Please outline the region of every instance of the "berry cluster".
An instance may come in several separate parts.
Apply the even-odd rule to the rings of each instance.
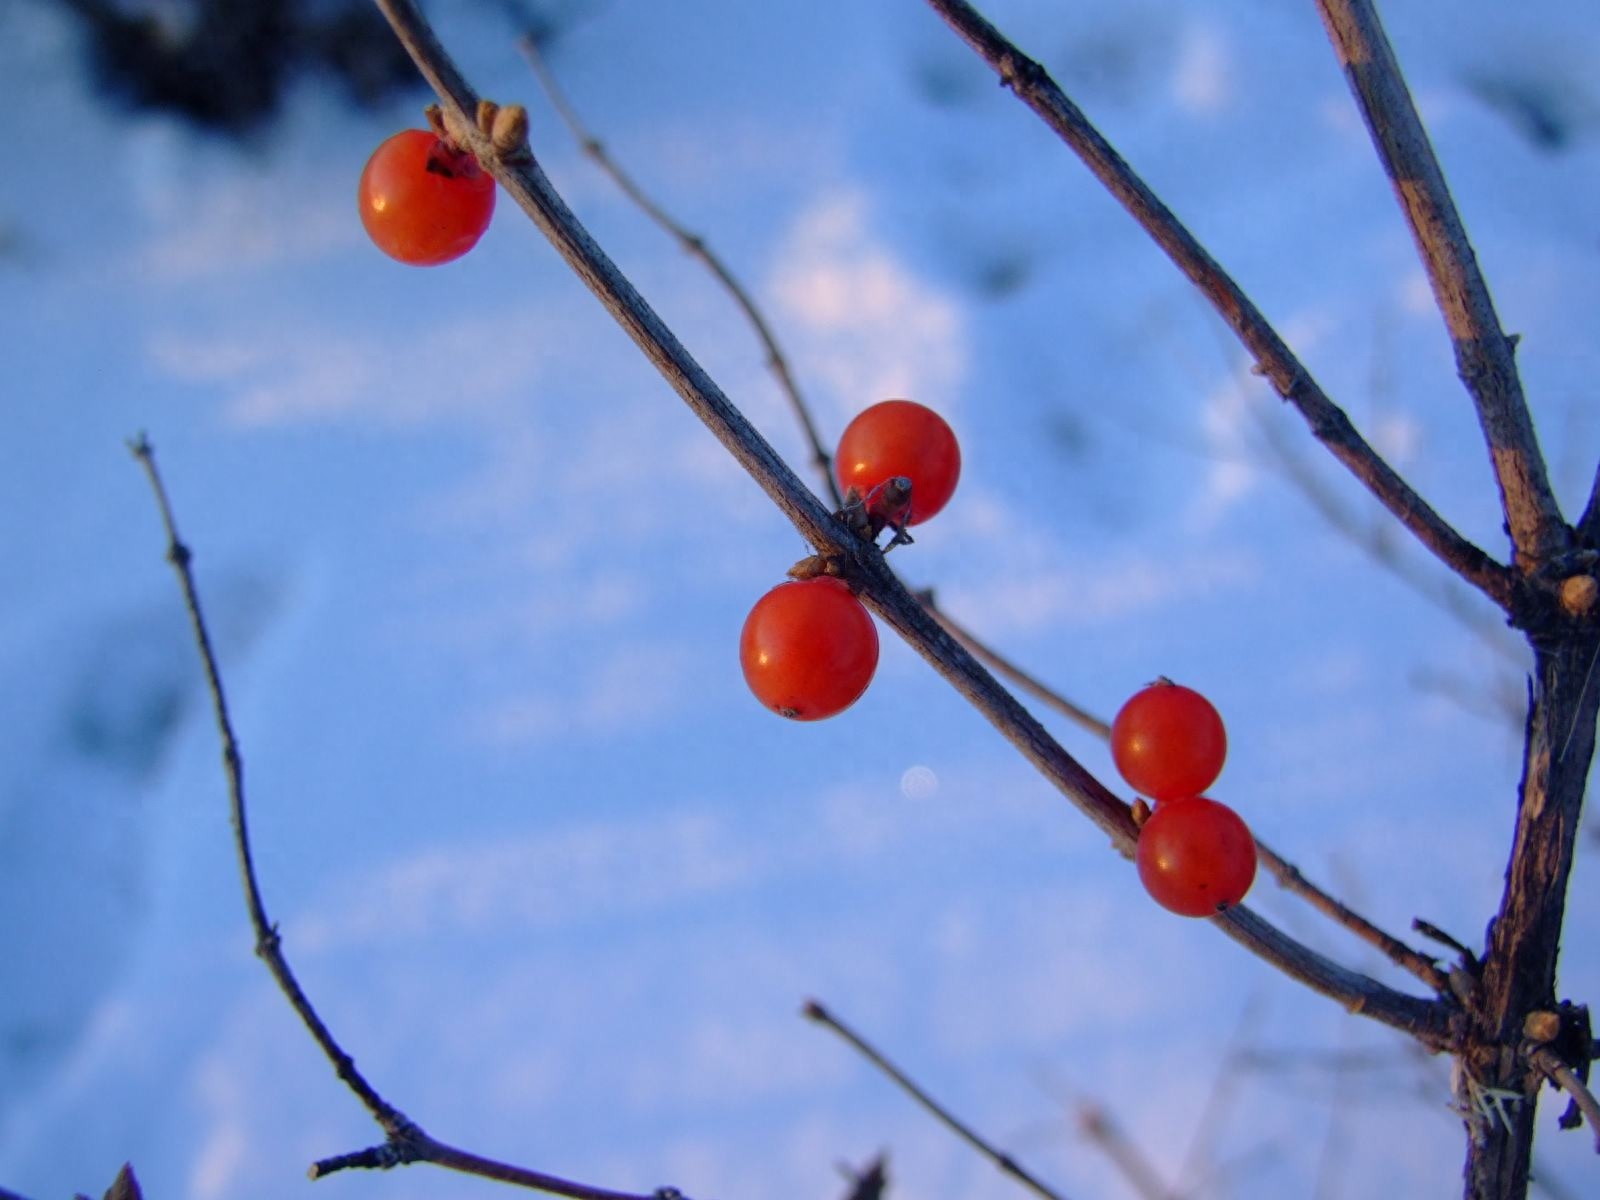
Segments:
[[[1221,717],[1203,695],[1162,678],[1136,694],[1120,709],[1112,725],[1111,746],[1114,761],[1125,782],[1154,801],[1155,809],[1142,825],[1136,855],[1138,874],[1147,891],[1160,905],[1184,916],[1209,916],[1226,910],[1241,902],[1254,880],[1256,865],[1255,841],[1244,821],[1228,807],[1201,794],[1220,776],[1228,746]]]
[[[777,585],[757,602],[745,622],[740,641],[741,666],[748,685],[761,704],[790,719],[812,721],[836,715],[858,700],[871,681],[879,658],[878,636],[870,615],[843,580],[824,574]],[[934,411],[909,400],[893,399],[868,407],[845,428],[835,456],[835,474],[846,496],[846,512],[860,517],[872,535],[889,525],[902,540],[905,526],[927,520],[944,507],[954,492],[960,473],[960,450],[951,428]]]

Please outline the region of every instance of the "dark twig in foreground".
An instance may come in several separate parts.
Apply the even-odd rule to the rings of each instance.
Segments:
[[[1532,572],[1568,547],[1568,534],[1548,478],[1515,363],[1514,340],[1505,336],[1471,245],[1372,0],[1316,0],[1319,11],[1411,230],[1452,341],[1459,375],[1473,398],[1502,497],[1502,506],[1521,570]]]
[[[1043,726],[925,611],[885,563],[882,552],[850,531],[815,497],[702,368],[577,220],[529,153],[503,157],[475,126],[479,97],[445,51],[413,0],[375,0],[437,95],[464,141],[692,410],[813,547],[848,579],[864,603],[928,662],[1037,769],[1125,854],[1132,855],[1136,833],[1129,807],[1065,751]],[[1333,962],[1242,907],[1213,919],[1228,935],[1283,972],[1352,1010],[1404,1031],[1437,1048],[1450,1040],[1449,1009],[1435,1000],[1408,995]]]
[[[387,1136],[382,1146],[317,1162],[309,1171],[312,1179],[353,1167],[384,1168],[415,1162],[426,1162],[472,1175],[578,1200],[657,1200],[677,1192],[667,1188],[647,1196],[598,1188],[487,1159],[434,1140],[384,1099],[366,1079],[333,1036],[302,989],[283,952],[279,932],[267,915],[256,875],[248,830],[242,757],[229,712],[223,683],[192,568],[192,553],[179,536],[172,507],[150,443],[142,434],[129,447],[146,473],[156,499],[167,540],[166,556],[176,571],[202,663],[223,750],[235,845],[258,956],[262,958],[281,990],[342,1081],[357,1096]]]
[[[1518,597],[1518,582],[1514,574],[1456,531],[1411,488],[1356,430],[1346,414],[1329,398],[1252,301],[1111,146],[1038,63],[1025,55],[965,0],[927,0],[931,7],[995,70],[1003,84],[1047,123],[1210,301],[1280,395],[1299,410],[1314,434],[1420,542],[1463,578],[1509,610]]]
[[[518,48],[533,70],[553,106],[587,156],[659,227],[676,239],[685,251],[701,261],[736,303],[763,346],[767,364],[803,430],[811,450],[813,461],[836,510],[844,505],[833,471],[832,459],[824,445],[786,357],[757,304],[722,259],[709,246],[702,235],[695,234],[664,210],[618,163],[578,117],[546,63],[534,36],[524,33],[518,40]]]
[[[1042,1183],[1005,1152],[996,1148],[934,1099],[860,1035],[837,1019],[817,1000],[808,1000],[801,1011],[805,1017],[831,1030],[887,1076],[939,1121],[990,1161],[1000,1170],[1045,1200],[1065,1200],[1062,1194]]]

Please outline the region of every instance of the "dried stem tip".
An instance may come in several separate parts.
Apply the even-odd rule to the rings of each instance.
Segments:
[[[1562,582],[1559,591],[1560,604],[1564,611],[1575,618],[1586,618],[1592,616],[1600,605],[1600,583],[1591,575],[1573,575]]]

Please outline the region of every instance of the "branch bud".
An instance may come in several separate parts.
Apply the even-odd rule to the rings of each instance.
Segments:
[[[496,154],[509,161],[515,161],[530,154],[527,143],[528,125],[528,116],[525,108],[517,103],[501,107],[494,116],[489,133]]]
[[[494,101],[486,99],[479,99],[475,115],[475,122],[479,133],[485,137],[490,137],[500,108]]]
[[[1533,1011],[1526,1015],[1523,1027],[1524,1035],[1531,1041],[1542,1044],[1554,1041],[1561,1031],[1561,1019],[1558,1013],[1550,1011]]]
[[[1562,609],[1570,616],[1581,619],[1591,617],[1600,605],[1600,584],[1592,575],[1581,574],[1569,577],[1562,582],[1559,589],[1559,598]]]

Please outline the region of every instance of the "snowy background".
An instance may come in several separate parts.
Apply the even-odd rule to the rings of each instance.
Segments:
[[[775,719],[745,692],[734,647],[747,608],[806,548],[509,204],[470,257],[434,271],[399,268],[366,244],[351,200],[364,158],[393,129],[418,123],[422,94],[364,116],[308,81],[270,132],[239,145],[96,100],[65,16],[28,1],[0,6],[0,64],[14,100],[0,190],[0,320],[6,333],[0,515],[0,1184],[40,1200],[100,1189],[131,1159],[152,1200],[488,1197],[494,1186],[426,1169],[305,1181],[308,1162],[377,1140],[254,959],[232,860],[217,745],[152,504],[123,440],[148,430],[195,551],[244,746],[262,886],[309,993],[378,1088],[441,1139],[620,1190],[674,1183],[699,1200],[842,1195],[836,1164],[889,1150],[897,1198],[976,1200],[1020,1194],[797,1009],[816,995],[1037,1172],[1075,1197],[1131,1194],[1072,1118],[1079,1100],[1100,1102],[1186,1195],[1452,1196],[1463,1151],[1441,1064],[1288,982],[1208,927],[1157,910],[1124,862],[907,648],[887,637],[876,683],[844,717],[807,727]],[[1480,601],[1476,632],[1392,576],[1317,514],[1283,464],[1291,454],[1365,527],[1387,528],[1364,495],[1256,381],[1202,302],[1077,164],[925,7],[910,0],[610,0],[581,7],[551,59],[578,109],[631,171],[726,256],[768,309],[829,439],[867,403],[906,394],[944,411],[962,438],[966,472],[952,505],[895,560],[961,621],[1083,704],[1106,714],[1158,673],[1206,690],[1229,723],[1232,757],[1217,789],[1268,841],[1395,931],[1420,914],[1474,944],[1498,901],[1517,776],[1523,658]],[[1405,230],[1310,4],[993,1],[985,11],[1050,69],[1271,316],[1358,425],[1462,531],[1499,556],[1506,550],[1481,440]],[[1600,455],[1600,13],[1589,0],[1394,2],[1387,16],[1520,359],[1560,498],[1576,513]],[[530,104],[536,152],[580,216],[766,436],[803,466],[800,436],[729,300],[583,160],[540,96],[495,5],[434,4],[444,38],[482,93]],[[1592,836],[1574,874],[1561,994],[1600,997]],[[1536,1155],[1554,1197],[1594,1194],[1590,1137],[1558,1132],[1547,1100]],[[1345,961],[1411,986],[1261,879],[1250,903]],[[1067,726],[1065,745],[1110,781],[1104,749]],[[1389,540],[1421,578],[1449,582],[1397,529]]]

